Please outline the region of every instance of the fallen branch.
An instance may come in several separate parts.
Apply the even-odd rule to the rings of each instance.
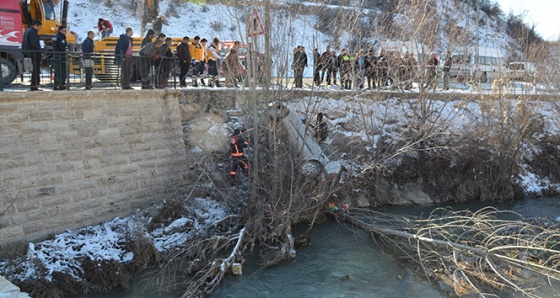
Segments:
[[[481,296],[497,296],[504,290],[522,293],[525,297],[540,297],[536,289],[550,285],[560,280],[560,251],[556,250],[556,246],[560,247],[560,228],[549,228],[529,223],[518,214],[506,211],[499,211],[493,208],[485,208],[475,213],[467,211],[454,212],[449,210],[439,209],[432,213],[428,219],[405,219],[395,216],[372,211],[352,210],[352,215],[344,214],[343,220],[381,238],[414,261],[420,263],[423,271],[429,279],[437,279],[448,280],[457,295],[476,293]]]
[[[202,294],[209,294],[218,285],[225,275],[231,268],[237,257],[241,255],[242,244],[246,229],[242,227],[237,237],[232,239],[237,239],[236,244],[228,257],[224,259],[220,259],[216,258],[204,268],[200,270],[195,279],[189,283],[189,286],[185,292],[181,297],[183,298],[190,297],[196,297]]]

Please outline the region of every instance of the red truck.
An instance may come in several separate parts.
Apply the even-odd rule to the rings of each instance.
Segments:
[[[33,20],[40,20],[42,23],[42,29],[38,32],[40,38],[44,43],[47,50],[49,49],[52,41],[52,37],[55,36],[60,25],[67,25],[67,17],[69,0],[1,0],[0,13],[0,54],[1,82],[4,84],[10,84],[16,77],[24,72],[24,59],[21,49],[23,34],[30,26]],[[67,39],[69,46],[76,44],[76,36],[73,32],[69,32]],[[55,10],[55,6],[62,1],[62,14],[59,22]]]
[[[0,9],[0,61],[2,84],[10,84],[22,70],[23,55],[21,51],[21,46],[23,34],[23,29],[22,16],[20,2],[17,0],[11,1],[2,1],[3,5]]]

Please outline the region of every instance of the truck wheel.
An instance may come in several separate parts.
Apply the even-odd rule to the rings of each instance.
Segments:
[[[8,85],[12,83],[15,79],[17,75],[17,71],[16,66],[12,61],[4,58],[0,58],[0,63],[2,79],[2,84],[4,85]]]

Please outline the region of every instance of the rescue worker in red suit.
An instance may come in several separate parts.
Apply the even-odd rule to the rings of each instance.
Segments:
[[[231,153],[230,162],[230,177],[232,180],[236,177],[238,168],[241,167],[246,174],[248,170],[248,161],[245,155],[244,151],[248,146],[248,144],[242,136],[243,132],[243,128],[238,128],[234,130],[234,133],[230,137],[230,149]]]

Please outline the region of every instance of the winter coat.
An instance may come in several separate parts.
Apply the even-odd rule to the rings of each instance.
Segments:
[[[107,20],[103,20],[103,21],[98,23],[98,31],[102,31],[107,28],[107,29],[111,30],[113,27],[111,23]]]
[[[140,53],[139,51],[140,56],[151,58],[153,58],[155,57],[157,52],[158,52],[158,48],[156,47],[154,42],[150,42],[140,49]]]
[[[230,136],[230,148],[231,156],[234,157],[239,157],[244,156],[244,151],[248,146],[248,144],[244,139],[242,135],[238,135],[234,134]]]
[[[115,53],[117,61],[117,62],[121,60],[123,56],[124,58],[129,47],[132,43],[132,37],[130,37],[126,34],[125,34],[120,35],[120,36],[115,49]]]
[[[298,51],[294,54],[293,67],[294,68],[299,68],[303,69],[303,68],[308,66],[307,56],[304,52]]]
[[[221,66],[227,71],[235,71],[237,67],[238,63],[238,56],[237,51],[233,48],[226,54],[225,59],[225,63]]]
[[[83,57],[86,59],[90,59],[91,57],[91,53],[94,52],[94,44],[93,40],[88,37],[83,41],[82,45],[82,49]]]
[[[60,32],[58,32],[52,39],[52,44],[53,50],[55,53],[60,52],[58,53],[65,52],[66,52],[66,47],[67,45],[66,40],[66,36]]]
[[[155,20],[152,25],[152,29],[157,32],[161,32],[162,30],[163,25],[168,25],[168,22],[166,20],[162,20],[161,17]]]
[[[25,31],[24,34],[22,42],[22,50],[27,51],[41,51],[40,39],[37,31],[32,27],[31,27]],[[26,55],[29,53],[23,53]]]
[[[152,38],[148,36],[146,36],[142,39],[141,46],[142,47],[151,42],[152,42]]]
[[[191,55],[188,44],[182,42],[177,46],[176,51],[177,49],[177,56],[180,63],[190,63],[191,61]]]
[[[196,43],[191,43],[189,46],[190,53],[191,59],[196,61],[198,62],[203,59],[203,56],[202,47],[200,43],[194,44]]]
[[[315,127],[314,127],[316,131],[315,136],[315,138],[321,142],[323,142],[327,139],[328,135],[328,127],[325,121],[323,120],[319,121],[321,122],[316,123]]]
[[[443,70],[444,71],[449,72],[451,68],[452,64],[452,58],[450,57],[446,57],[444,61]]]

